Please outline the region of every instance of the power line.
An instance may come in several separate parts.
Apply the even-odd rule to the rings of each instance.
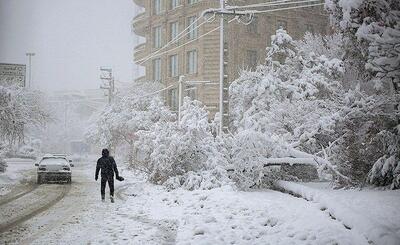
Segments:
[[[139,65],[144,63],[150,59],[152,59],[154,56],[155,55],[173,43],[177,42],[178,41],[184,37],[187,33],[188,30],[199,21],[199,20],[203,17],[201,16],[194,20],[194,21],[175,37],[170,41],[162,47],[156,51],[152,53],[146,57],[142,59],[137,62]],[[203,21],[203,22],[196,26],[194,30],[191,31],[193,31],[198,29],[203,25],[207,23],[207,21]]]
[[[265,3],[261,3],[248,5],[232,6],[229,6],[225,8],[228,10],[245,9],[252,8],[267,7],[274,6],[278,6],[294,4],[307,2],[311,2],[322,1],[320,0],[310,0],[297,2],[292,0],[276,0],[278,1],[273,1]]]
[[[144,58],[137,61],[136,64],[141,65],[149,60],[177,49],[200,39],[203,35],[195,39],[189,41],[179,46],[169,50],[162,52],[160,52],[171,45],[171,44],[176,42],[183,38],[187,32],[194,24],[198,22],[201,17],[199,17],[188,26],[173,39],[156,51],[150,54]],[[322,1],[320,0],[307,0],[303,1],[287,2],[290,0],[278,0],[273,2],[258,4],[240,6],[236,6],[227,8],[227,10],[247,8],[251,8],[267,6],[277,6],[302,3]],[[317,6],[322,4],[317,5],[297,6],[286,8],[280,8],[273,11],[268,10],[266,11],[251,10],[246,12],[263,13],[278,11],[283,10],[307,7]],[[212,17],[196,26],[194,30],[199,29],[203,25],[207,23],[216,16],[212,16]],[[219,29],[219,26],[218,28],[211,30],[208,34]],[[213,11],[219,10],[218,8]],[[240,14],[239,12],[236,13]]]
[[[279,11],[286,10],[299,9],[303,8],[319,6],[324,5],[324,3],[319,3],[317,4],[311,4],[296,6],[283,8],[268,10],[260,10],[262,11],[256,10],[252,12],[255,14],[257,14],[266,13]]]

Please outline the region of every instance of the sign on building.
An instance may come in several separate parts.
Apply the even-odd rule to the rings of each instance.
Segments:
[[[10,86],[11,85],[25,86],[26,76],[26,65],[18,64],[10,64],[0,63],[0,85]]]

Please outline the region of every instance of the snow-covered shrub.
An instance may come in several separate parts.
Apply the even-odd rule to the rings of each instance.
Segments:
[[[223,155],[219,150],[219,145],[211,133],[211,125],[208,121],[208,114],[201,102],[197,101],[192,101],[186,98],[182,107],[182,117],[179,124],[175,121],[155,123],[149,130],[143,130],[138,133],[139,140],[134,145],[144,156],[137,167],[148,174],[150,181],[157,184],[166,184],[169,188],[181,186],[188,189],[201,188],[211,188],[218,187],[227,183],[226,171],[222,171],[222,167],[226,165],[226,161]]]
[[[93,117],[91,126],[87,129],[85,137],[91,142],[101,147],[115,148],[119,147],[124,150],[123,155],[130,164],[134,164],[134,143],[137,138],[136,133],[141,130],[149,130],[155,123],[173,120],[174,116],[163,103],[159,95],[155,94],[142,97],[146,94],[150,94],[162,86],[155,83],[137,83],[117,94],[117,100],[111,105],[103,109],[100,114]]]
[[[24,144],[19,147],[16,153],[18,157],[35,158],[39,156],[40,155],[41,141],[40,139],[35,139],[29,138]]]
[[[277,140],[275,140],[268,134],[252,129],[240,130],[227,144],[230,144],[231,157],[230,157],[231,165],[234,171],[231,176],[239,188],[244,189],[259,187],[271,187],[274,181],[278,180],[280,177],[279,171],[275,168],[264,168],[265,159],[272,156],[277,156],[282,149]]]

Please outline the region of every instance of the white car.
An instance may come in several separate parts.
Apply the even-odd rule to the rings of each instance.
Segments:
[[[71,184],[71,177],[72,173],[71,169],[74,165],[68,161],[66,157],[49,155],[45,155],[39,162],[34,165],[38,167],[37,170],[37,183],[39,184],[51,181],[64,181]]]

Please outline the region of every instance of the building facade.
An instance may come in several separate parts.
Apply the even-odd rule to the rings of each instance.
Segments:
[[[178,83],[179,77],[183,74],[185,83],[183,96],[189,96],[203,102],[210,112],[210,118],[214,117],[215,113],[219,111],[220,49],[219,16],[206,22],[203,18],[193,24],[202,14],[204,10],[212,8],[219,8],[219,0],[132,0],[142,8],[143,12],[134,17],[132,21],[133,32],[145,38],[145,42],[135,47],[134,52],[134,61],[145,68],[145,75],[137,80],[150,81],[158,81],[168,86]],[[232,20],[232,16],[225,16],[224,41],[224,104],[224,108],[228,108],[227,103],[229,83],[238,78],[241,69],[253,69],[265,60],[265,49],[270,43],[270,38],[278,28],[283,27],[295,39],[299,39],[307,32],[324,33],[328,32],[328,17],[321,6],[264,13],[256,15],[251,23],[247,25]],[[178,85],[165,92],[165,101],[175,111],[178,105]],[[228,5],[235,6],[264,3],[269,1],[255,0],[242,1],[238,0],[229,0]],[[187,32],[177,42],[170,41],[187,28]],[[229,112],[225,110],[224,115],[228,116]]]

